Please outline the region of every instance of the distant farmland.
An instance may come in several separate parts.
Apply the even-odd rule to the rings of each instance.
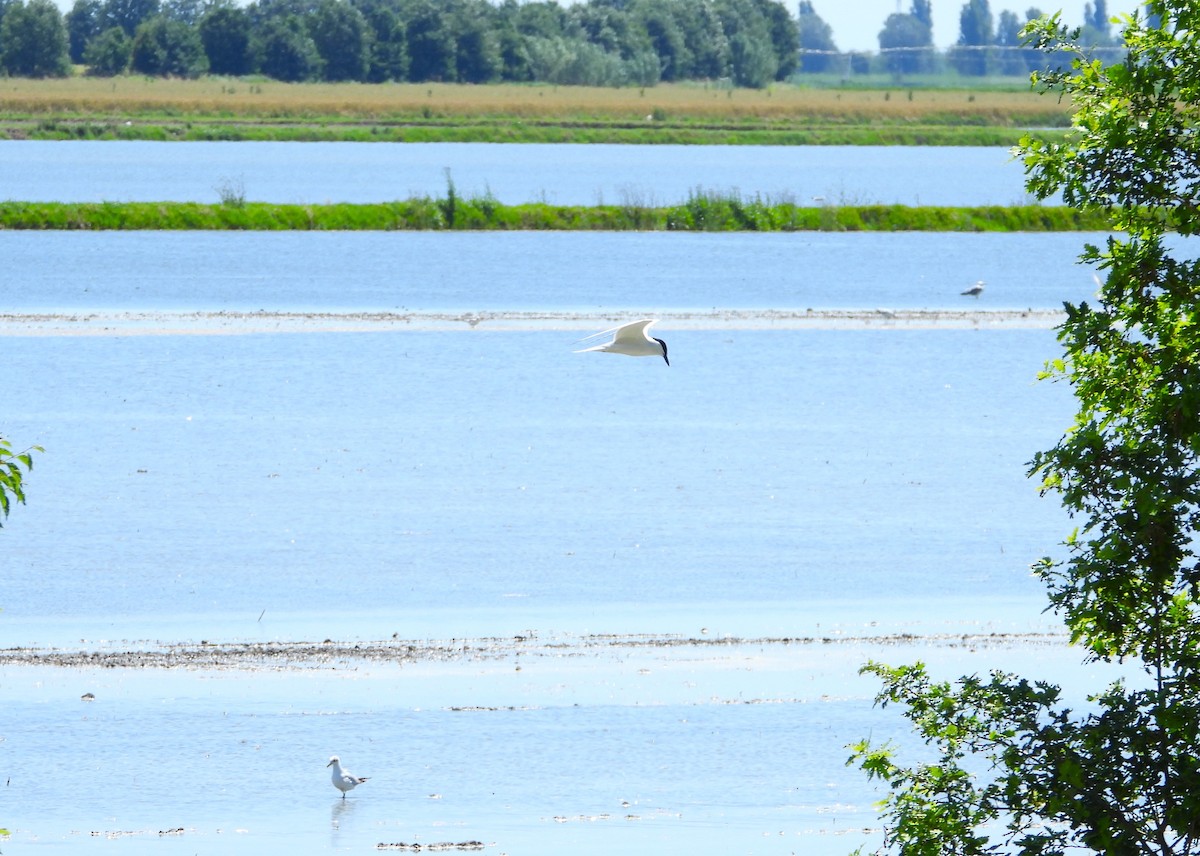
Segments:
[[[78,77],[46,80],[7,79],[0,83],[0,135],[10,138],[161,139],[296,139],[387,141],[473,140],[478,141],[813,144],[832,143],[1010,145],[1026,128],[1063,129],[1069,123],[1070,103],[1034,92],[942,89],[813,89],[781,84],[760,91],[699,84],[661,85],[649,88],[604,88],[503,84],[478,86],[431,84],[288,84],[262,79],[205,78],[198,80]]]

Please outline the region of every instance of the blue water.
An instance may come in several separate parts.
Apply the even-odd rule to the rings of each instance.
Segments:
[[[269,611],[346,610],[347,590],[358,604],[396,603],[407,609],[501,607],[512,597],[536,605],[829,599],[844,594],[848,579],[861,592],[925,600],[987,588],[988,597],[1030,593],[1026,563],[1053,543],[1065,523],[1023,477],[1023,463],[1054,439],[1070,412],[1064,388],[1032,385],[1039,357],[1053,347],[1051,332],[687,331],[670,336],[673,364],[571,352],[572,337],[561,333],[410,333],[99,338],[32,337],[10,356],[9,431],[46,447],[30,486],[34,501],[12,522],[8,617]]]
[[[614,311],[652,293],[643,306],[718,312],[684,329],[658,328],[670,343],[673,364],[572,351],[580,333],[549,327],[282,334],[212,335],[225,327],[199,324],[190,335],[106,336],[103,322],[78,324],[90,336],[10,336],[8,437],[46,447],[29,486],[33,500],[3,533],[15,549],[6,616],[111,621],[115,617],[351,615],[386,603],[406,612],[485,610],[500,613],[638,605],[796,604],[871,597],[931,604],[939,597],[1039,599],[1027,565],[1058,542],[1067,525],[1052,502],[1039,500],[1024,464],[1070,423],[1069,390],[1033,379],[1057,350],[1052,330],[774,330],[754,313],[765,307],[972,309],[1053,308],[1095,287],[1072,258],[1081,236],[863,235],[279,235],[7,233],[0,240],[11,265],[4,300],[15,313],[264,310],[322,313],[360,310]],[[954,268],[970,263],[993,278],[982,299],[962,298]],[[721,322],[735,308],[743,319],[732,328]]]
[[[930,271],[938,283],[906,295],[897,281],[920,281],[933,245],[818,236],[800,246],[753,236],[673,243],[648,236],[508,236],[508,241],[441,241],[432,236],[112,236],[0,235],[13,261],[8,307],[78,315],[69,335],[45,335],[19,317],[5,321],[6,436],[46,447],[6,528],[0,644],[117,651],[175,642],[432,640],[537,637],[537,647],[505,642],[495,657],[406,664],[353,660],[298,669],[115,669],[1,666],[3,768],[15,798],[3,811],[15,849],[213,850],[226,853],[355,852],[389,843],[482,841],[494,852],[597,854],[625,850],[840,854],[880,838],[872,804],[879,794],[843,761],[860,738],[909,740],[897,715],[873,708],[874,683],[855,674],[865,659],[928,660],[949,676],[1001,666],[1077,681],[1079,655],[1061,646],[940,647],[939,635],[1054,630],[1028,566],[1065,536],[1069,521],[1024,475],[1026,462],[1070,422],[1069,390],[1033,379],[1056,348],[1052,329],[775,329],[738,306],[796,305],[795,281],[817,307],[862,307],[873,283],[886,302],[928,309],[986,308],[1006,298],[957,296],[962,271]],[[672,363],[572,351],[580,332],[549,325],[437,328],[242,334],[210,318],[168,331],[189,309],[333,312],[402,306],[612,311],[651,284],[656,305],[717,311],[711,321],[655,330],[670,342]],[[1021,277],[1025,252],[1057,253],[1035,239],[991,254],[996,280],[1023,284],[1014,302],[1047,309],[1087,288],[1036,272]],[[713,651],[698,645],[597,649],[587,640],[610,638],[761,639]],[[684,264],[695,278],[609,275],[637,255]],[[324,762],[334,752],[368,781],[343,803],[327,781]],[[121,332],[87,313],[163,312],[163,328]],[[421,260],[436,254],[439,282],[462,282],[444,293],[418,276]],[[842,292],[832,254],[863,278]],[[947,253],[970,257],[969,241],[942,235]],[[770,639],[810,636],[850,642],[787,645]],[[907,648],[873,642],[876,634],[915,636]],[[310,274],[292,303],[288,271]],[[731,271],[748,287],[722,291]]]
[[[856,673],[865,659],[924,660],[946,677],[1006,667],[1092,689],[1062,641],[988,640],[989,634],[1055,630],[1027,566],[1066,536],[1070,521],[1025,475],[1026,461],[1061,435],[1074,411],[1068,388],[1033,380],[1059,347],[1044,323],[989,329],[894,329],[866,323],[774,328],[770,309],[1044,310],[1090,296],[1095,284],[1073,260],[1086,236],[854,235],[850,236],[0,234],[0,328],[7,384],[1,429],[18,447],[40,443],[28,497],[1,529],[0,648],[138,651],[177,642],[294,641],[426,646],[434,641],[498,639],[447,657],[163,669],[0,664],[0,762],[8,852],[364,852],[379,844],[484,841],[487,853],[841,853],[880,842],[875,790],[845,762],[847,744],[869,735],[916,751],[895,710],[873,708],[874,682]],[[574,352],[582,318],[659,313],[673,362]],[[511,324],[396,324],[358,333],[338,329],[345,312],[486,312]],[[212,312],[308,313],[308,332],[250,332]],[[323,767],[332,753],[370,781],[341,801]],[[523,312],[577,319],[570,324],[522,322]],[[978,301],[958,294],[977,278],[989,283]],[[133,312],[152,318],[135,329],[119,322]]]
[[[284,203],[377,202],[414,197],[447,195],[447,169],[460,195],[492,198],[511,204],[539,201],[570,205],[619,204],[658,205],[682,202],[696,189],[805,204],[1008,205],[1026,202],[1023,167],[1005,147],[856,147],[552,145],[445,143],[187,143],[58,141],[0,141],[0,198],[51,201],[175,201],[218,202],[227,191],[253,201]]]
[[[160,679],[152,689],[146,673],[92,673],[67,688],[53,676],[41,683],[38,702],[10,699],[6,706],[6,824],[15,833],[5,852],[219,852],[223,853],[364,852],[381,843],[482,841],[490,851],[609,853],[615,847],[683,854],[703,841],[722,851],[766,853],[845,852],[873,822],[870,805],[843,801],[864,794],[857,772],[843,768],[845,734],[884,733],[867,703],[810,698],[763,704],[703,700],[656,703],[643,691],[576,703],[544,702],[553,695],[547,679],[588,680],[586,675],[561,673],[520,679],[538,688],[539,706],[477,711],[413,708],[408,696],[427,676],[382,669],[366,675],[259,675],[253,682],[219,674]],[[371,778],[343,801],[330,786],[323,766],[333,746],[353,772]],[[477,699],[479,691],[460,678],[442,694]],[[74,689],[94,690],[96,702],[82,703]],[[641,683],[678,681],[664,672]]]
[[[1062,302],[1091,300],[1096,288],[1091,271],[1076,262],[1085,242],[1103,243],[1104,235],[1069,233],[964,234],[926,233],[677,234],[669,233],[123,233],[0,232],[0,255],[6,262],[0,281],[0,311],[40,312],[74,310],[398,311],[403,310],[657,313],[671,310],[778,309],[1061,309]],[[960,292],[981,278],[988,286],[979,301],[961,297]]]

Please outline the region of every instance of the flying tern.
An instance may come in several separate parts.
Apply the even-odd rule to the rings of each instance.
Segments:
[[[612,340],[575,352],[581,353],[594,351],[623,354],[631,356],[661,356],[669,367],[668,350],[665,341],[650,336],[648,331],[651,326],[657,323],[657,319],[644,319],[625,324],[618,327],[588,336],[586,339],[592,339],[612,334]]]

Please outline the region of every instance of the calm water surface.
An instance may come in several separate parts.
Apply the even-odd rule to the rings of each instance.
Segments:
[[[119,335],[82,320],[73,335],[35,335],[18,320],[0,324],[6,369],[5,436],[42,446],[28,500],[5,524],[0,645],[120,650],[171,641],[533,638],[492,659],[396,664],[349,662],[291,672],[0,667],[0,772],[10,783],[2,816],[13,851],[374,852],[377,843],[483,841],[489,853],[843,853],[879,838],[871,788],[844,764],[847,743],[863,737],[907,739],[894,712],[873,709],[874,684],[855,674],[864,659],[928,660],[949,676],[1000,666],[1077,682],[1079,654],[1058,644],[949,646],[935,636],[1053,629],[1027,565],[1062,539],[1070,522],[1024,475],[1026,460],[1059,437],[1073,410],[1068,388],[1032,380],[1057,347],[1051,329],[756,329],[754,324],[671,327],[671,310],[799,308],[1054,308],[1095,288],[1073,259],[1086,236],[256,235],[0,235],[2,312],[435,310],[661,312],[673,363],[572,352],[578,333],[549,326],[231,335],[201,323],[180,334]],[[722,648],[589,647],[596,633],[756,640]],[[324,763],[333,752],[370,781],[343,803],[328,783]],[[838,644],[781,644],[762,637],[846,638]],[[979,277],[990,284],[977,302],[957,293]],[[873,637],[906,632],[919,638],[889,647]]]
[[[69,310],[397,310],[602,311],[645,314],[671,310],[848,308],[853,309],[1059,309],[1064,300],[1085,301],[1096,292],[1090,271],[1075,263],[1084,242],[1103,243],[1103,234],[802,233],[798,234],[543,233],[124,233],[0,232],[0,255],[6,262],[0,277],[0,310],[30,312]],[[980,300],[961,297],[959,292],[981,278],[989,284]]]
[[[1026,201],[1023,167],[1004,147],[861,147],[553,145],[452,143],[205,143],[0,141],[0,198],[47,201],[219,201],[223,189],[244,193],[245,199],[275,203],[374,202],[446,194],[448,169],[460,195],[493,197],[508,204],[541,201],[566,205],[678,203],[698,189],[795,201],[803,204],[1010,205]]]
[[[573,353],[570,333],[518,332],[28,338],[12,353],[8,429],[49,449],[37,468],[37,497],[6,536],[14,549],[4,617],[117,616],[326,612],[330,616],[391,603],[400,610],[561,608],[628,603],[808,602],[868,594],[931,603],[940,596],[1018,597],[1035,593],[1026,565],[1064,530],[1065,522],[1023,476],[1023,462],[1054,439],[1069,415],[1065,388],[1031,383],[1042,355],[1054,346],[1050,331],[713,331],[671,334],[672,364]]]

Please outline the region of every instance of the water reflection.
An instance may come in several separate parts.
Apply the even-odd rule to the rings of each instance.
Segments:
[[[343,800],[339,798],[333,801],[331,808],[331,828],[330,843],[333,848],[339,850],[343,849],[343,845],[355,840],[362,836],[352,832],[343,835],[342,823],[352,820],[352,816],[356,808],[356,802],[350,798]]]

